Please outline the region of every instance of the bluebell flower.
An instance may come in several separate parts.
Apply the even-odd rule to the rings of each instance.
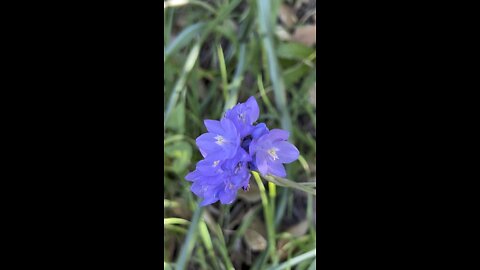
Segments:
[[[231,158],[235,155],[240,144],[240,137],[234,124],[232,121],[226,118],[224,118],[219,121],[213,120],[205,120],[204,123],[208,131],[208,133],[203,134],[196,139],[196,142],[203,157],[209,157],[215,159],[222,159]]]
[[[270,174],[281,177],[286,177],[286,172],[283,163],[290,163],[299,158],[299,150],[292,144],[288,142],[289,132],[281,129],[273,129],[255,140],[253,140],[249,146],[250,155],[255,156],[255,165],[261,174],[265,175]]]
[[[256,139],[269,132],[269,130],[266,125],[265,123],[259,123],[253,128],[252,133],[252,138],[255,139]]]
[[[236,197],[237,191],[241,188],[246,188],[249,184],[250,174],[246,164],[252,159],[247,152],[240,147],[233,158],[221,162],[206,160],[198,163],[196,170],[188,174],[185,178],[193,183],[191,190],[194,194],[204,199],[200,205],[203,206],[217,202],[219,199],[222,204],[229,204],[233,202]]]
[[[270,174],[282,177],[287,176],[283,164],[292,162],[298,158],[299,152],[295,147],[287,141],[289,134],[286,130],[274,129],[270,131],[264,123],[255,124],[259,117],[259,107],[254,97],[250,97],[245,103],[239,103],[225,113],[224,117],[220,121],[212,120],[204,120],[208,132],[201,135],[196,139],[196,143],[204,159],[198,162],[195,170],[187,175],[185,179],[193,183],[191,187],[192,192],[203,199],[200,205],[205,206],[219,201],[223,204],[230,204],[235,200],[237,192],[241,188],[245,189],[249,186],[250,169],[259,171],[263,175]]]
[[[231,120],[234,124],[239,132],[241,137],[244,137],[251,133],[253,123],[258,120],[259,114],[259,108],[257,103],[254,97],[252,96],[244,103],[240,103],[236,105],[225,113],[225,117]]]

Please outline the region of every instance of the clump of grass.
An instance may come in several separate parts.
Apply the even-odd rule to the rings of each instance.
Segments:
[[[315,105],[309,101],[309,93],[316,81],[315,70],[316,53],[313,48],[291,41],[280,41],[275,34],[279,1],[249,0],[202,1],[188,0],[165,1],[164,42],[164,93],[166,101],[164,115],[165,150],[164,197],[165,252],[164,263],[166,269],[291,269],[312,269],[316,255],[315,244],[316,233],[313,203],[315,193],[315,172],[313,163],[316,157],[315,136],[316,132]],[[221,206],[217,205],[201,208],[189,189],[190,183],[183,179],[201,157],[195,145],[195,138],[205,131],[202,119],[219,119],[226,110],[239,102],[245,101],[250,96],[255,96],[260,106],[260,122],[266,122],[269,127],[279,127],[291,131],[291,139],[300,150],[301,158],[287,167],[288,179],[269,179],[267,183],[257,173],[252,172],[251,186],[256,185],[256,191],[249,192],[251,199],[239,198],[232,206]],[[253,230],[266,241],[266,247],[255,247],[244,238],[248,230]],[[300,232],[290,231],[292,221],[308,220],[308,229]],[[288,244],[283,243],[285,239],[292,239]]]

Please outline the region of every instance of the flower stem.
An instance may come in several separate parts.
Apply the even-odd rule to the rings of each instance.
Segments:
[[[264,179],[275,184],[279,186],[291,188],[294,188],[305,192],[316,196],[316,189],[314,189],[303,183],[298,183],[288,179],[275,176],[271,175],[261,175]]]

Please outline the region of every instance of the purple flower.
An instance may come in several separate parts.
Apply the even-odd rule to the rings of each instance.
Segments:
[[[205,120],[204,123],[208,131],[208,133],[203,134],[196,139],[196,142],[202,155],[209,158],[217,160],[222,160],[227,158],[231,158],[235,155],[240,144],[240,137],[234,124],[232,121],[226,118],[224,118],[219,121],[213,120]]]
[[[239,132],[241,137],[244,137],[251,133],[252,128],[253,128],[252,124],[258,120],[259,114],[259,108],[257,103],[254,97],[252,96],[244,103],[240,103],[236,105],[225,113],[225,117],[233,121],[234,124]]]
[[[196,170],[188,174],[185,178],[193,183],[191,190],[194,194],[204,199],[201,203],[200,206],[208,205],[217,202],[219,199],[222,204],[229,204],[233,202],[236,197],[238,189],[247,187],[249,182],[250,174],[247,167],[247,163],[252,159],[245,150],[239,148],[235,156],[221,163],[218,161],[204,160],[198,163]]]
[[[296,147],[287,141],[289,135],[288,131],[278,129],[274,129],[255,140],[253,140],[249,147],[250,156],[255,156],[255,164],[261,174],[265,175],[270,174],[281,177],[286,177],[286,172],[283,163],[290,163],[299,158],[299,152]]]
[[[253,125],[259,118],[259,107],[254,97],[250,97],[245,103],[239,103],[225,113],[225,117],[219,121],[213,120],[204,120],[208,132],[201,135],[195,140],[204,159],[198,162],[195,170],[187,175],[185,179],[192,182],[191,191],[203,199],[200,205],[205,206],[219,201],[223,204],[231,204],[235,199],[239,188],[247,189],[249,183],[250,175],[249,169],[258,169],[263,175],[270,174],[282,177],[287,176],[283,164],[292,162],[298,158],[299,152],[295,147],[287,141],[289,135],[287,131],[276,129],[270,131],[264,123]]]
[[[266,125],[265,123],[259,123],[253,128],[252,133],[252,138],[255,139],[256,139],[269,132],[269,130]]]

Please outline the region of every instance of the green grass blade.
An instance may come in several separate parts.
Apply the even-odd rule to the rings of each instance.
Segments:
[[[291,119],[288,110],[286,99],[286,92],[277,58],[273,43],[273,32],[271,22],[271,10],[270,1],[260,0],[256,0],[257,4],[258,12],[257,16],[260,34],[262,38],[262,44],[267,54],[268,66],[271,81],[273,86],[275,97],[276,105],[281,114],[281,125],[283,129],[291,131]]]
[[[196,5],[200,6],[204,8],[212,13],[215,13],[215,9],[210,5],[209,4],[202,1],[192,0],[167,0],[169,1],[164,1],[164,9],[169,8],[176,7],[180,7],[189,4]]]
[[[168,44],[170,41],[171,34],[172,28],[173,23],[174,11],[173,9],[169,10],[168,11],[164,19],[164,41],[165,43],[163,44]]]
[[[180,218],[165,218],[164,221],[164,225],[169,225],[167,224],[174,225],[178,225],[176,224],[182,225],[186,225],[190,224],[190,221]]]
[[[165,226],[164,224],[164,229],[167,230],[181,234],[182,234],[182,235],[187,233],[187,230],[181,227],[173,225],[167,224]]]
[[[204,208],[202,207],[197,207],[193,215],[188,231],[187,235],[180,251],[180,254],[176,263],[176,270],[181,270],[185,269],[189,258],[195,244],[196,237],[198,232],[198,227],[201,216]]]
[[[211,261],[210,265],[213,265],[215,269],[219,269],[217,262],[217,258],[215,256],[215,252],[214,252],[212,240],[205,222],[206,221],[202,220],[199,223],[199,230],[201,238],[205,247],[207,251],[207,253]]]
[[[271,267],[267,270],[282,270],[300,263],[308,259],[312,258],[316,256],[316,249],[314,249],[310,251],[295,257],[283,263],[276,267]]]
[[[171,113],[177,102],[179,95],[184,91],[187,75],[191,72],[198,57],[200,50],[200,44],[198,41],[191,50],[188,56],[181,74],[179,79],[178,79],[170,96],[169,102],[168,102],[166,110],[164,114],[164,131],[169,117],[170,117]]]
[[[231,242],[230,243],[229,249],[232,249],[237,241],[243,236],[248,228],[251,224],[256,215],[256,214],[260,208],[256,207],[252,209],[251,208],[243,218],[242,222],[240,226],[236,231]]]
[[[205,23],[196,23],[184,29],[165,49],[164,54],[164,64],[168,58],[174,53],[178,51],[184,47],[190,44],[191,44],[192,40],[198,35],[198,32],[202,31],[205,26]]]
[[[241,43],[239,49],[238,64],[232,81],[231,88],[229,93],[228,98],[225,104],[224,112],[229,109],[233,107],[237,103],[238,99],[238,94],[239,88],[243,79],[243,74],[245,65],[246,49],[246,43]]]
[[[214,243],[221,255],[224,261],[225,265],[228,270],[233,269],[233,265],[228,255],[228,251],[223,233],[222,229],[219,224],[214,224],[214,231],[215,231],[218,238],[214,238]]]
[[[267,234],[268,251],[273,261],[276,261],[276,256],[275,249],[276,245],[275,236],[275,229],[273,219],[273,215],[272,210],[269,204],[265,188],[261,179],[258,173],[252,170],[251,172],[259,188],[265,219],[266,224]]]
[[[220,66],[220,70],[222,82],[222,88],[225,101],[228,99],[228,83],[227,72],[224,55],[221,45],[218,45],[217,50],[219,64]]]
[[[260,91],[261,97],[263,101],[267,107],[268,111],[272,112],[276,117],[278,117],[278,113],[276,109],[274,108],[266,94],[266,92],[263,83],[261,74],[258,74],[257,79],[257,84]]]
[[[265,175],[267,176],[262,175],[263,178],[268,181],[284,187],[294,188],[305,192],[316,196],[316,190],[312,188],[308,185],[301,184],[288,179],[270,175]]]

